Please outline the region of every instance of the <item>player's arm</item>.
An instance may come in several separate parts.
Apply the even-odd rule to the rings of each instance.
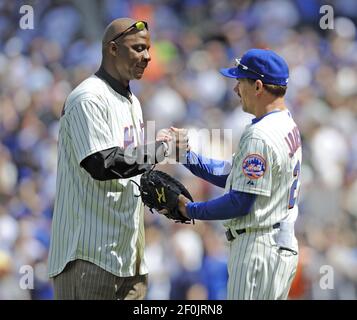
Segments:
[[[196,176],[201,178],[217,186],[224,188],[226,183],[227,178],[231,170],[231,164],[226,161],[214,160],[197,154],[190,150],[188,139],[188,131],[183,128],[179,129],[179,128],[172,127],[169,129],[162,129],[160,134],[164,137],[171,136],[176,147],[176,161],[180,162]]]
[[[240,152],[235,160],[235,164],[232,175],[232,180],[231,191],[219,198],[205,202],[192,203],[187,199],[181,196],[179,198],[179,207],[181,212],[189,218],[205,220],[219,219],[230,219],[246,215],[250,212],[255,200],[258,195],[267,196],[271,196],[271,173],[272,159],[271,152],[265,142],[258,137],[251,137],[240,145]]]
[[[249,213],[256,199],[256,195],[254,194],[231,190],[231,191],[218,198],[204,202],[192,202],[181,194],[179,197],[179,209],[182,214],[190,219],[207,220],[225,220],[244,216]]]
[[[184,164],[185,167],[191,171],[194,175],[203,179],[217,186],[224,188],[226,183],[227,178],[231,169],[231,165],[228,161],[216,160],[207,158],[201,155],[197,154],[190,150],[187,154],[187,163]]]
[[[100,151],[90,155],[83,160],[80,164],[91,176],[93,179],[103,181],[121,178],[129,178],[140,174],[148,170],[151,166],[164,160],[167,149],[167,144],[161,141],[157,141],[145,145],[141,145],[135,148],[130,149],[126,149],[118,147],[115,147]]]

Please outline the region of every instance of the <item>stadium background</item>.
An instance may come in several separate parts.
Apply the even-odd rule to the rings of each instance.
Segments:
[[[242,112],[232,88],[236,83],[219,76],[218,69],[232,64],[233,59],[252,47],[268,47],[283,55],[290,65],[291,74],[287,99],[288,105],[300,127],[304,147],[302,185],[300,197],[300,214],[296,226],[300,247],[300,260],[298,272],[290,294],[290,299],[357,299],[357,247],[356,243],[357,193],[357,49],[356,34],[357,2],[353,0],[322,1],[286,0],[253,1],[213,0],[161,0],[143,1],[115,0],[93,1],[12,1],[0,1],[0,262],[0,299],[51,299],[53,295],[46,267],[55,190],[58,120],[65,97],[77,84],[97,69],[101,59],[101,36],[106,24],[117,17],[128,16],[148,21],[152,38],[152,63],[143,80],[132,82],[132,88],[142,103],[145,120],[156,120],[157,129],[174,124],[179,127],[233,129],[233,146],[251,117]],[[147,255],[150,273],[149,299],[225,299],[227,275],[226,268],[227,250],[221,223],[198,223],[193,227],[174,224],[162,217],[146,213]],[[204,200],[220,195],[222,191],[196,178],[180,166],[165,165],[164,169],[182,180],[188,187],[196,200]],[[34,8],[34,30],[19,29],[20,8],[25,3]],[[320,29],[320,6],[331,3],[334,10],[334,30]],[[34,290],[22,290],[19,285],[23,275],[21,267],[28,265],[34,267]],[[213,141],[213,156],[227,158],[227,150],[221,148],[221,141]],[[333,288],[326,282],[323,278],[327,271],[333,271]]]

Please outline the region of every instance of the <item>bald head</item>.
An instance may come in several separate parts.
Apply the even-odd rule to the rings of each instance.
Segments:
[[[130,29],[137,21],[130,18],[120,18],[113,21],[107,26],[103,35],[102,44],[102,61],[101,65],[111,76],[120,81],[121,81],[124,86],[128,86],[129,81],[133,79],[140,79],[151,58],[148,51],[150,47],[150,35],[148,31],[147,24],[143,22],[146,28],[137,27],[137,26]],[[111,42],[116,37],[118,40]],[[119,34],[121,37],[117,38]]]
[[[118,34],[119,34],[128,28],[136,22],[136,21],[130,18],[118,18],[120,19],[113,20],[106,28],[103,35],[102,44],[103,46],[111,40]]]

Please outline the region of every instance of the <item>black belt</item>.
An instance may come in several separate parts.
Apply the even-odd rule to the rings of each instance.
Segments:
[[[235,238],[230,229],[228,229],[225,234],[228,241],[233,241]],[[247,232],[247,229],[245,228],[243,229],[237,229],[236,232],[239,235]],[[255,232],[256,231],[269,230],[269,226],[268,228],[264,228],[264,227],[260,229],[258,228],[253,228]],[[272,226],[273,229],[276,229],[280,227],[280,223],[277,223]]]

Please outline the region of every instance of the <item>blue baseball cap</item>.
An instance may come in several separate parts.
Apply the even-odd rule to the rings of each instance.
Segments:
[[[257,80],[261,80],[264,84],[271,84],[285,86],[287,85],[289,78],[289,69],[285,60],[280,56],[271,50],[261,49],[250,49],[243,55],[241,59],[236,59],[235,67],[220,69],[221,74],[227,77],[239,79],[246,78]]]

